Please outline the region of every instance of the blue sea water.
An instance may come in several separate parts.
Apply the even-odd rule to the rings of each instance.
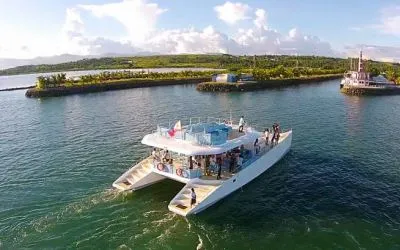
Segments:
[[[203,93],[196,91],[193,85],[144,88],[42,99],[29,99],[24,96],[24,91],[0,92],[0,249],[104,249],[349,249],[400,249],[400,108],[400,96],[376,97],[353,97],[340,94],[337,80],[288,88],[241,93]],[[111,183],[135,162],[147,155],[150,149],[140,144],[140,138],[156,129],[158,123],[193,116],[229,117],[230,110],[237,120],[242,114],[249,123],[261,129],[278,121],[284,129],[293,128],[292,150],[279,163],[249,184],[197,216],[183,218],[168,211],[167,206],[183,184],[168,180],[132,193],[119,193],[111,189]]]

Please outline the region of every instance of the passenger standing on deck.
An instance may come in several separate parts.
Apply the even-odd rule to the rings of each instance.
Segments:
[[[276,138],[275,143],[278,144],[280,136],[280,131],[281,133],[280,128],[280,127],[278,123],[276,125]]]
[[[269,143],[269,135],[270,133],[268,127],[264,132],[265,138],[265,142],[267,146]]]
[[[217,168],[218,166],[217,175],[217,180],[221,179],[222,164],[222,160],[221,157],[217,157]]]
[[[191,206],[190,204],[191,208],[195,203],[196,205],[196,194],[193,187],[192,189],[191,187]]]
[[[239,121],[239,130],[237,131],[242,132],[243,132],[244,125],[245,123],[244,118],[242,115]]]
[[[192,156],[189,156],[188,160],[189,162],[189,169],[193,169],[193,161]]]
[[[258,143],[258,138],[257,138],[254,143],[255,154],[258,154],[260,149]]]
[[[168,163],[169,163],[170,159],[170,155],[168,150],[165,149],[163,152],[162,160]]]
[[[273,133],[271,141],[271,146],[275,145],[274,144],[275,139],[276,135],[276,124],[274,123],[272,127],[272,131]]]
[[[159,158],[158,153],[156,149],[157,148],[153,148],[152,155],[153,159],[153,163],[155,161],[159,161]]]
[[[242,167],[243,163],[243,159],[244,158],[240,157],[240,155],[237,155],[237,169],[240,169]]]
[[[229,156],[229,161],[230,159],[229,166],[229,172],[232,173],[234,169],[235,165],[235,158],[233,154],[231,153]]]

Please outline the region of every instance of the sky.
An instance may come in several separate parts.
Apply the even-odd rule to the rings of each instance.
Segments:
[[[89,55],[98,55],[110,53],[123,54],[133,54],[143,52],[167,54],[195,53],[267,54],[316,55],[340,57],[355,56],[361,48],[368,59],[400,62],[400,0],[346,0],[325,1],[309,0],[257,0],[239,1],[199,0],[195,1],[183,0],[6,0],[0,0],[0,58],[29,58],[64,54]]]

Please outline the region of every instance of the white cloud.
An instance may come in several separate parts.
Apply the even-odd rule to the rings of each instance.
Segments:
[[[75,8],[68,8],[66,11],[66,16],[62,32],[66,35],[66,37],[70,39],[76,37],[82,36],[82,35],[84,31],[84,24],[81,18],[80,12]]]
[[[255,26],[260,29],[267,29],[266,20],[266,11],[263,9],[258,9],[255,11],[256,19],[253,21]]]
[[[246,15],[250,8],[247,4],[244,4],[239,2],[233,3],[229,1],[228,1],[221,5],[215,6],[214,9],[217,13],[218,14],[218,18],[229,24],[234,24],[242,20],[249,19]]]
[[[157,26],[158,18],[167,10],[148,0],[120,0],[120,2],[95,5],[76,5],[66,10],[65,20],[59,39],[45,37],[34,39],[27,39],[23,32],[13,33],[12,27],[0,26],[6,37],[13,38],[0,41],[0,58],[4,55],[18,55],[18,57],[28,57],[67,53],[82,55],[98,55],[110,53],[131,54],[145,51],[166,54],[193,53],[219,53],[242,54],[285,54],[337,56],[346,55],[332,49],[330,44],[313,35],[303,34],[297,27],[283,33],[268,27],[267,12],[263,9],[256,9],[250,14],[251,7],[245,4],[228,2],[214,8],[219,18],[232,25],[242,20],[252,18],[246,23],[251,26],[241,30],[237,25],[237,31],[226,34],[217,30],[211,24],[202,29],[188,28],[160,30]],[[91,15],[97,18],[111,17],[118,21],[126,31],[118,38],[90,36],[84,21],[87,15]],[[389,60],[400,61],[400,49],[395,47],[370,46],[364,45],[364,54],[377,60]],[[390,25],[393,20],[389,18],[382,24],[387,24],[385,32],[397,33],[396,28],[400,26]],[[355,51],[357,56],[359,45],[351,47],[346,47],[345,52],[349,55]],[[396,17],[396,11],[389,13],[391,17]],[[26,40],[33,41],[26,44]]]
[[[384,33],[393,35],[400,36],[400,5],[398,6],[394,6],[382,9],[381,14],[380,23],[371,27],[373,27],[380,31]]]
[[[158,17],[167,10],[159,7],[157,3],[149,3],[145,0],[123,0],[122,2],[99,5],[79,5],[79,8],[90,12],[98,18],[111,17],[120,22],[125,28],[128,34],[129,41],[139,42],[143,42],[147,37],[155,28]]]
[[[132,54],[138,51],[131,43],[130,41],[115,41],[107,38],[101,37],[89,37],[85,35],[85,26],[82,20],[81,15],[81,11],[77,8],[70,8],[66,10],[66,17],[62,33],[62,41],[61,49],[62,53],[66,53],[82,55],[97,55],[109,53],[126,54]]]
[[[193,29],[186,29],[166,30],[157,34],[146,43],[146,48],[150,49],[152,52],[156,52],[166,54],[193,53],[226,53],[230,46],[235,47],[235,42],[227,37],[226,35],[215,30],[212,26],[209,26],[200,31]]]
[[[358,45],[346,46],[345,49],[347,53],[349,55],[347,56],[358,57],[360,49],[361,50],[363,51],[363,57],[367,59],[377,60],[380,61],[395,62],[400,63],[400,47],[385,46],[381,46],[364,44],[356,44]]]

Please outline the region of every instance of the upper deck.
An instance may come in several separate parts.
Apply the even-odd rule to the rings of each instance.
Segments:
[[[238,125],[235,125],[230,122],[221,122],[221,120],[213,118],[213,120],[209,119],[203,121],[199,120],[193,123],[192,118],[188,125],[181,126],[177,129],[170,125],[168,126],[163,126],[159,125],[154,133],[146,135],[142,140],[143,144],[158,148],[168,149],[170,151],[190,156],[201,155],[211,155],[220,154],[241,146],[241,145],[253,143],[256,139],[260,137],[261,133],[256,131],[250,127],[246,127],[241,133],[237,131]]]

